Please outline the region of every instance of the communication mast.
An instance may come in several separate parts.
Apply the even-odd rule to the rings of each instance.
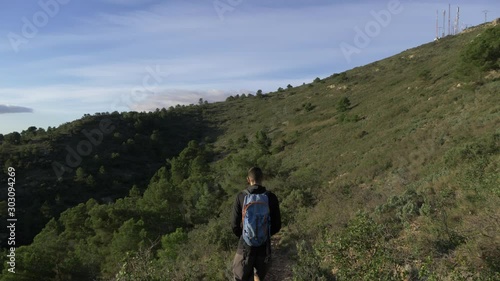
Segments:
[[[451,35],[451,4],[448,4],[448,35]]]
[[[444,39],[445,35],[445,31],[446,29],[445,30],[446,23],[445,25],[446,15],[446,10],[443,10],[443,29],[442,36]]]
[[[439,39],[439,10],[436,10],[436,35],[435,40]]]
[[[460,26],[459,28],[460,20],[460,7],[457,7],[457,13],[455,21],[455,34],[458,34],[460,31]]]
[[[485,24],[487,21],[487,16],[488,12],[491,12],[489,10],[485,10],[481,12],[484,13],[485,17]]]

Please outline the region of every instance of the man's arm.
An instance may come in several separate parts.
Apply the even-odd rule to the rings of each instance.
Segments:
[[[242,217],[242,208],[239,197],[240,197],[240,193],[239,192],[236,196],[235,202],[234,202],[232,211],[231,220],[232,229],[234,234],[239,238],[242,234],[242,229],[241,225]]]
[[[273,235],[279,232],[281,228],[281,217],[278,198],[275,194],[271,193],[272,194],[269,198],[270,202],[270,206],[271,226],[271,235]]]

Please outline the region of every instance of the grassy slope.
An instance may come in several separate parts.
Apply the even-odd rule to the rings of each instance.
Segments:
[[[443,157],[444,152],[471,137],[475,138],[495,132],[498,127],[500,107],[498,91],[500,86],[499,81],[488,81],[482,85],[465,81],[457,76],[456,71],[460,61],[460,53],[465,45],[476,36],[481,29],[454,37],[450,37],[412,49],[381,61],[347,71],[345,76],[329,77],[318,83],[293,88],[281,93],[273,93],[265,99],[247,98],[213,105],[214,116],[225,131],[216,144],[226,146],[229,139],[236,139],[243,134],[250,135],[260,129],[268,131],[277,146],[282,139],[290,143],[280,157],[288,167],[309,166],[321,172],[322,176],[331,179],[347,173],[365,180],[371,180],[390,166],[390,170],[407,169],[408,180],[425,174],[429,165]],[[353,108],[346,115],[361,117],[360,122],[341,122],[335,106],[342,96],[348,96]],[[302,104],[309,102],[316,106],[310,113],[302,109]]]
[[[499,218],[500,157],[498,153],[498,137],[500,125],[500,81],[496,79],[478,79],[476,74],[463,75],[457,74],[461,64],[460,55],[466,45],[484,30],[484,25],[457,36],[449,37],[401,53],[389,58],[330,77],[314,83],[274,93],[264,99],[246,98],[213,105],[214,115],[225,132],[217,141],[218,146],[223,147],[243,134],[249,135],[258,130],[266,130],[273,139],[273,145],[278,146],[285,140],[285,149],[277,155],[286,168],[302,169],[306,167],[316,174],[321,183],[314,189],[318,199],[316,206],[298,215],[305,221],[294,223],[284,230],[283,243],[286,248],[301,238],[313,239],[313,244],[322,244],[321,233],[325,227],[333,233],[341,229],[360,208],[371,212],[391,198],[403,197],[407,189],[415,190],[425,203],[433,208],[427,216],[418,216],[407,221],[412,226],[396,231],[392,240],[399,256],[412,260],[412,266],[419,267],[425,257],[440,259],[433,263],[433,270],[449,277],[450,268],[459,268],[460,260],[478,268],[497,263],[493,257],[500,253]],[[352,108],[346,116],[359,118],[359,122],[343,122],[335,104],[345,95],[351,100]],[[316,107],[308,112],[301,107],[306,102]],[[483,142],[488,142],[493,149],[487,151]],[[280,184],[277,179],[270,182],[271,186]],[[461,237],[469,242],[459,241],[454,237]],[[396,216],[397,209],[388,215]],[[481,147],[476,151],[469,147]],[[419,208],[423,202],[416,202]],[[326,267],[333,265],[326,262]]]

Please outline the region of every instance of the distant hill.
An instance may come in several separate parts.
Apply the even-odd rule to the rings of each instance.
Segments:
[[[20,133],[3,136],[0,148],[0,163],[4,163],[0,181],[6,183],[8,166],[16,169],[17,260],[16,275],[10,274],[5,263],[2,280],[69,280],[223,280],[227,278],[236,241],[229,228],[228,216],[235,194],[245,186],[245,172],[252,165],[260,165],[268,175],[265,184],[280,197],[285,227],[276,239],[277,256],[289,256],[295,280],[454,280],[500,280],[500,26],[489,23],[469,29],[461,34],[444,38],[367,65],[301,85],[286,85],[274,92],[231,96],[224,102],[183,106],[146,113],[106,113],[91,115],[47,131],[32,127]],[[1,188],[0,213],[3,221],[7,220],[7,187],[4,183]],[[7,238],[4,234],[1,244],[7,256]]]

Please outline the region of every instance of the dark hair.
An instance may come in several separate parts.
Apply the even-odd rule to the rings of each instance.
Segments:
[[[257,167],[253,167],[249,169],[248,173],[248,177],[256,182],[262,182],[263,178],[263,173],[261,169]]]

